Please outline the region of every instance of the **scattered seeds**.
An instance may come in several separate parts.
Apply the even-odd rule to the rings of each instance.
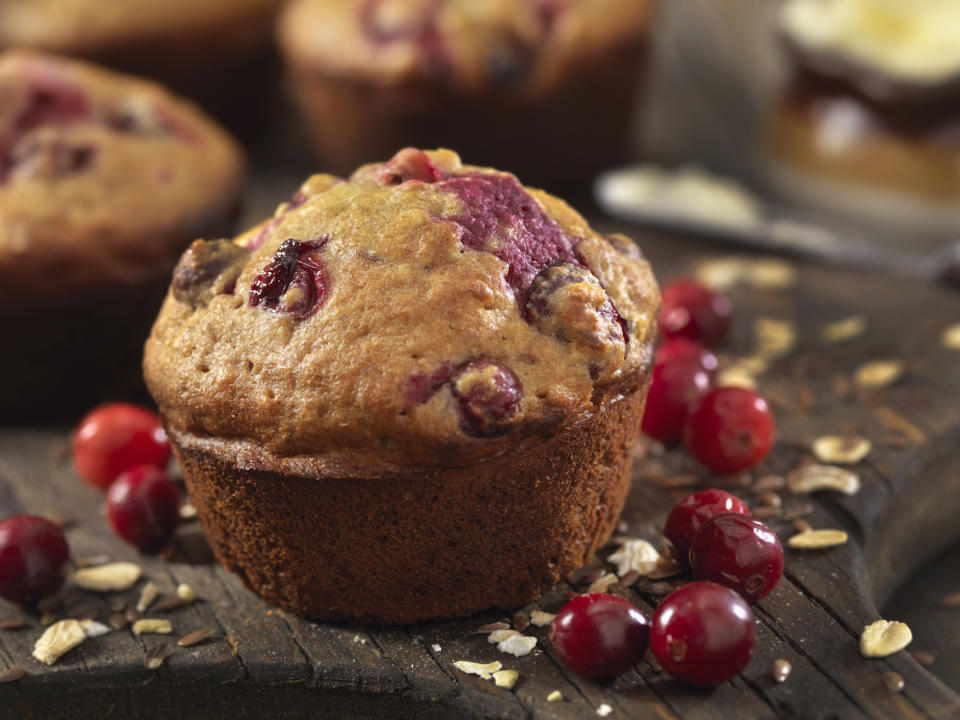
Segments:
[[[187,604],[194,602],[197,597],[195,590],[189,584],[181,583],[177,586],[176,591],[177,597]]]
[[[159,587],[152,581],[148,581],[142,588],[139,599],[136,605],[136,609],[142,613],[146,611],[159,595]]]
[[[753,479],[750,474],[745,472],[717,477],[713,481],[713,486],[727,489],[738,489],[750,487],[753,483]]]
[[[812,515],[814,511],[814,506],[808,502],[797,506],[784,513],[783,519],[787,521],[794,520]]]
[[[114,613],[109,616],[108,623],[116,630],[122,630],[129,624],[124,614],[120,613]]]
[[[786,484],[785,478],[781,475],[770,474],[762,476],[755,481],[750,489],[754,492],[759,493],[777,491],[783,489]]]
[[[651,475],[646,477],[646,481],[653,485],[669,489],[692,487],[699,482],[697,476],[690,474],[683,474],[685,475],[665,476]]]
[[[821,340],[825,343],[835,343],[840,342],[854,338],[860,335],[865,331],[867,323],[865,317],[858,315],[854,315],[829,324],[824,327],[821,331]]]
[[[778,508],[782,506],[782,499],[778,494],[770,492],[765,492],[756,496],[756,500],[759,505]]]
[[[606,593],[611,586],[618,581],[617,576],[611,573],[607,573],[589,585],[586,591],[587,594],[596,593]]]
[[[662,557],[656,569],[648,575],[648,579],[653,580],[658,580],[673,577],[682,573],[684,568],[672,560],[667,559]],[[627,584],[624,578],[623,583]]]
[[[154,671],[158,670],[165,662],[171,653],[171,648],[169,644],[165,643],[161,643],[151,648],[146,654],[144,662],[144,666],[149,670]]]
[[[126,562],[116,562],[94,567],[78,569],[73,578],[73,583],[83,589],[96,592],[114,592],[127,590],[134,586],[141,576],[141,568],[137,564]]]
[[[889,408],[884,406],[877,406],[873,408],[874,413],[881,422],[893,431],[900,433],[914,442],[919,444],[926,441],[926,434],[905,418]]]
[[[516,630],[522,632],[528,628],[530,624],[530,618],[525,612],[518,612],[513,614],[513,625]]]
[[[762,505],[755,508],[751,511],[752,516],[760,520],[765,520],[779,517],[782,515],[782,511],[781,507],[769,505]]]
[[[484,679],[488,680],[492,678],[492,674],[502,669],[502,664],[498,661],[494,661],[490,663],[482,664],[463,660],[461,661],[455,661],[453,664],[457,669],[466,674],[470,674],[477,675]]]
[[[183,607],[187,604],[184,600],[177,596],[168,596],[161,599],[153,605],[153,613],[166,612]]]
[[[80,558],[76,561],[76,565],[78,568],[82,568],[103,565],[110,562],[110,557],[104,553],[99,555],[91,556]]]
[[[563,701],[563,697],[562,693],[558,690],[553,690],[547,695],[546,700],[549,702],[556,702]]]
[[[663,582],[651,582],[653,583],[648,583],[638,588],[639,592],[646,594],[659,596],[668,594],[673,591],[674,587],[671,583]]]
[[[775,682],[782,683],[786,681],[792,671],[792,666],[786,659],[777,659],[772,662],[771,671]]]
[[[26,669],[21,666],[13,666],[2,672],[0,672],[0,684],[12,683],[18,681],[24,677],[27,673]]]
[[[936,656],[932,652],[924,650],[910,650],[910,654],[917,663],[924,667],[931,667],[935,662]]]
[[[57,618],[55,614],[49,613],[43,613],[40,618],[40,624],[44,626],[48,626],[55,622]]]
[[[508,689],[512,689],[518,680],[519,674],[516,670],[510,669],[493,672],[493,676],[496,686]]]
[[[545,627],[549,625],[556,616],[556,614],[544,612],[540,610],[533,610],[530,615],[531,624],[538,627]]]
[[[845,544],[848,540],[848,534],[842,530],[830,529],[821,529],[802,532],[789,538],[788,543],[789,547],[796,549],[819,549],[837,546]]]
[[[70,609],[64,613],[66,617],[81,620],[92,620],[98,618],[101,612],[102,604],[95,602],[83,603]]]
[[[203,643],[214,636],[214,631],[209,629],[201,629],[188,634],[179,639],[177,644],[181,647],[189,647]]]
[[[634,570],[642,575],[647,575],[655,569],[660,558],[660,554],[650,542],[642,539],[632,539],[624,543],[618,550],[607,557],[607,562],[617,565],[617,575],[621,577]]]
[[[855,495],[859,491],[861,486],[859,478],[855,473],[840,467],[815,463],[802,466],[789,473],[787,477],[787,485],[790,491],[796,494],[812,493],[822,490],[835,490],[849,496]]]
[[[877,389],[887,387],[895,383],[902,377],[905,368],[903,362],[895,359],[885,359],[866,362],[855,371],[854,381],[857,386],[867,389]]]
[[[940,606],[945,609],[955,609],[960,608],[960,591],[945,595],[940,601]]]
[[[44,614],[52,613],[59,609],[69,597],[65,591],[61,590],[44,597],[37,603],[37,610]]]
[[[821,463],[856,464],[865,458],[872,449],[872,443],[868,439],[860,437],[847,437],[836,435],[828,435],[817,438],[812,445],[813,453]]]
[[[605,717],[611,714],[613,711],[612,707],[606,703],[602,703],[596,710],[596,714],[601,717]]]
[[[960,323],[945,328],[941,336],[941,341],[944,347],[954,350],[960,350]]]
[[[134,622],[131,629],[134,635],[139,636],[145,634],[172,634],[173,630],[170,620],[154,618],[144,618]]]
[[[54,623],[48,627],[36,642],[32,654],[35,659],[47,665],[52,665],[63,655],[84,641],[87,637],[80,623],[74,619],[67,619]]]
[[[513,637],[522,634],[512,629],[503,629],[501,630],[497,630],[491,633],[488,637],[488,642],[495,644],[499,643],[511,637]]]
[[[889,621],[880,619],[865,627],[862,633],[860,641],[861,654],[869,658],[880,658],[889,656],[905,648],[912,640],[912,633],[909,627],[904,623],[896,621]]]
[[[899,673],[892,671],[883,674],[881,678],[888,691],[892,693],[899,693],[904,689],[905,685],[904,678]]]
[[[794,521],[793,525],[795,529],[799,533],[803,533],[812,531],[812,527],[810,523],[802,519],[798,519]]]
[[[124,615],[128,623],[134,623],[142,618],[142,614],[133,607],[127,607],[125,611],[124,610]]]
[[[499,651],[519,657],[527,655],[533,650],[537,643],[537,638],[530,636],[526,636],[517,634],[506,639],[498,643],[497,648]]]
[[[79,621],[81,627],[83,631],[88,638],[98,637],[112,632],[112,627],[90,619],[85,619]]]
[[[510,625],[505,622],[492,622],[479,627],[475,632],[479,634],[488,634],[498,630],[503,630],[510,629]]]
[[[22,619],[17,619],[15,620],[11,620],[0,623],[0,630],[10,631],[22,629],[30,626],[30,623]]]

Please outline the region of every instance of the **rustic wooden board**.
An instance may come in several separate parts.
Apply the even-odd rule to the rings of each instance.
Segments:
[[[523,659],[501,654],[475,628],[509,616],[494,611],[462,620],[383,629],[310,623],[267,606],[212,560],[196,523],[181,527],[171,560],[145,557],[113,538],[101,514],[101,495],[81,484],[68,466],[65,431],[7,429],[0,432],[0,517],[20,510],[74,518],[67,532],[76,558],[100,555],[139,562],[166,593],[183,580],[195,587],[203,602],[169,612],[176,635],[135,638],[126,630],[88,641],[48,669],[29,657],[40,628],[39,617],[0,600],[0,622],[22,618],[30,623],[25,629],[0,631],[0,670],[20,664],[31,673],[19,682],[0,686],[0,717],[49,718],[179,717],[392,717],[589,718],[603,702],[612,707],[617,718],[960,718],[960,696],[903,652],[885,660],[866,661],[858,654],[858,635],[909,572],[960,536],[960,356],[938,344],[941,328],[960,319],[960,296],[944,289],[877,275],[832,270],[801,264],[798,286],[786,292],[735,290],[738,315],[732,351],[749,350],[751,317],[763,314],[797,323],[800,346],[759,380],[776,409],[780,437],[773,454],[753,475],[787,472],[801,461],[813,436],[856,429],[876,443],[871,456],[857,468],[865,486],[856,497],[816,496],[809,522],[817,527],[842,527],[852,535],[850,545],[803,555],[789,550],[786,575],[774,593],[756,606],[759,633],[756,654],[743,675],[711,692],[687,689],[645,663],[613,684],[576,677],[558,663],[541,628],[528,630],[540,639],[537,651]],[[657,540],[665,511],[690,488],[665,489],[657,479],[692,472],[709,481],[681,452],[639,458],[635,486],[623,517],[630,535]],[[902,382],[867,396],[834,392],[861,361],[880,356],[901,358],[909,368]],[[707,249],[679,238],[647,236],[640,241],[662,278],[681,272]],[[521,674],[512,692],[454,670],[452,662],[502,660]],[[188,649],[177,648],[158,672],[143,668],[147,649],[202,628],[215,630],[217,639]],[[817,337],[823,324],[858,312],[868,319],[868,331],[856,340],[827,347]],[[59,613],[96,608],[103,620],[109,614],[107,599],[77,591]],[[787,683],[775,685],[768,669],[775,658],[788,659],[794,670]],[[571,586],[564,583],[531,605],[555,611]],[[642,583],[623,592],[649,611],[659,598],[642,590]],[[880,677],[893,670],[907,681],[902,694],[886,692]],[[785,512],[811,501],[783,493]],[[772,522],[783,538],[792,533],[790,522]],[[546,703],[546,695],[560,689],[565,702]],[[136,590],[123,595],[135,603]]]

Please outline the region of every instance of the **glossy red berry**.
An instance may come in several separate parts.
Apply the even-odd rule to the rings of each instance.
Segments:
[[[56,591],[61,587],[68,571],[69,549],[62,530],[52,522],[36,516],[21,515],[8,518],[0,522],[0,596],[16,603],[31,604]]]
[[[740,514],[729,514],[715,517],[704,523],[695,534],[689,549],[689,561],[694,578],[723,584],[739,593],[750,602],[755,602],[769,594],[776,586],[783,572],[784,558],[782,547],[776,534],[763,522]]]
[[[773,444],[775,429],[774,419],[767,403],[761,396],[749,389],[737,387],[722,387],[710,391],[687,417],[684,429],[684,443],[689,452],[701,463],[716,474],[730,474],[755,466],[767,456]]]
[[[709,289],[699,283],[688,278],[680,278],[667,283],[662,290],[662,307],[660,315],[660,329],[665,338],[681,337],[701,341],[713,347],[721,345],[729,334],[733,310],[732,302],[726,295]]]
[[[717,516],[732,513],[750,515],[749,509],[738,497],[719,489],[706,489],[687,496],[674,507],[668,516],[664,529],[664,534],[677,551],[677,557],[685,564],[693,537],[702,524]]]
[[[143,466],[124,473],[110,486],[107,495],[107,513],[109,521],[115,532],[121,538],[143,550],[149,551],[161,549],[172,538],[179,521],[180,495],[178,488],[163,471],[151,466]]]
[[[151,465],[162,468],[166,467],[170,456],[170,446],[164,431],[156,414],[145,408],[131,404],[115,403],[98,407],[85,416],[73,433],[72,442],[73,465],[76,472],[91,485],[104,489],[122,472],[143,465]]]
[[[678,338],[666,342],[657,352],[641,428],[646,435],[665,444],[673,444],[681,440],[684,421],[688,413],[711,388],[717,365],[717,358],[700,343],[683,338]]]
[[[591,677],[612,677],[622,674],[640,662],[648,648],[648,621],[641,611],[627,600],[610,594],[596,593],[576,597],[564,606],[550,625],[549,637],[558,656],[565,665],[577,673]]]
[[[755,619],[747,602],[737,593],[721,584],[700,581],[688,584],[670,594],[656,609],[650,625],[650,647],[655,657],[666,671],[686,683],[703,686],[717,685],[731,679],[742,671],[751,657],[755,641]]]

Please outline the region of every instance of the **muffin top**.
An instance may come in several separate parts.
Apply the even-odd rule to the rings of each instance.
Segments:
[[[279,30],[283,49],[294,65],[386,85],[406,81],[440,82],[465,92],[491,87],[550,88],[585,61],[607,54],[619,43],[638,41],[650,21],[651,0],[422,0],[292,0],[283,11]]]
[[[466,464],[537,440],[634,392],[646,377],[651,360],[660,295],[648,264],[631,241],[622,235],[600,236],[561,199],[521,185],[512,174],[463,165],[455,152],[405,149],[386,163],[361,167],[347,181],[326,175],[314,175],[273,217],[234,240],[196,241],[180,260],[168,295],[146,346],[144,366],[147,383],[171,432],[246,442],[275,456],[313,456],[355,472],[383,467]]]
[[[190,0],[177,2],[169,0],[125,0],[121,2],[104,2],[100,0],[0,0],[0,47],[22,47],[74,54],[95,55],[118,49],[138,51],[145,45],[161,44],[172,47],[198,35],[208,35],[220,42],[244,42],[237,32],[249,36],[246,40],[261,39],[268,28],[272,13],[279,7],[281,0]]]
[[[244,165],[242,153],[232,140],[193,105],[177,99],[155,84],[108,72],[83,63],[22,52],[10,52],[0,56],[0,298],[28,293],[63,292],[104,282],[133,282],[168,269],[187,241],[209,230],[211,223],[222,219],[237,201]]]

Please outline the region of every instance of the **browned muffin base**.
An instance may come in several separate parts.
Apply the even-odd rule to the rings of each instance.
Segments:
[[[429,618],[463,616],[491,607],[510,608],[527,602],[587,562],[611,534],[628,493],[633,454],[646,393],[646,387],[619,402],[604,405],[588,419],[521,451],[465,468],[423,468],[392,476],[362,477],[297,476],[241,467],[229,443],[199,440],[168,428],[192,500],[216,556],[256,593],[287,610],[316,619],[405,624]]]

